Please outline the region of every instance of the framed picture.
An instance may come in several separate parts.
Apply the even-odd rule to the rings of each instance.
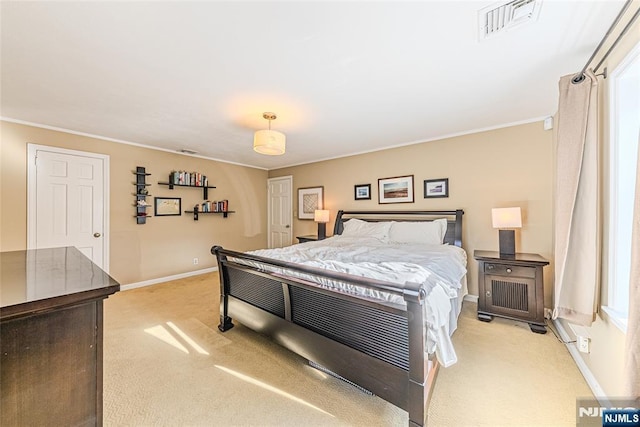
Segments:
[[[320,187],[298,188],[298,219],[314,219],[314,211],[317,209],[323,209],[323,188],[321,185]]]
[[[355,185],[354,188],[354,196],[355,200],[370,200],[371,198],[371,184],[363,184],[359,185]]]
[[[169,197],[154,197],[154,216],[177,216],[181,215],[181,198]]]
[[[449,196],[449,187],[448,178],[441,178],[443,179],[424,180],[424,198],[444,198]]]
[[[414,203],[414,194],[413,175],[409,175],[407,176],[395,177],[380,179],[378,180],[379,190],[378,188],[379,204],[392,203]]]

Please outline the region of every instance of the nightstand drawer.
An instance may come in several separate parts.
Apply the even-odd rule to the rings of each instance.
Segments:
[[[484,272],[490,274],[495,275],[512,276],[530,278],[536,278],[536,267],[528,267],[516,266],[501,264],[495,264],[487,262],[484,265]]]

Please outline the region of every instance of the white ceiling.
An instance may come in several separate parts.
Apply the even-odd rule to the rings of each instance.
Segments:
[[[621,8],[624,1],[543,1],[539,20],[479,43],[477,39],[477,12],[494,1],[440,1],[411,2],[315,1],[203,2],[1,2],[1,116],[6,118],[172,150],[190,148],[207,157],[269,169],[347,155],[542,118],[557,111],[557,83],[560,76],[580,71]],[[278,115],[271,128],[287,134],[287,153],[282,156],[263,156],[252,151],[253,131],[268,127],[261,114],[268,110]]]

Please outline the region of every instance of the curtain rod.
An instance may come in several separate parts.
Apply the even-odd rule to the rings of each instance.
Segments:
[[[590,64],[601,48],[605,41],[619,22],[626,11],[631,4],[633,0],[627,0],[614,21],[582,69],[578,75],[572,79],[572,83],[577,84],[583,81],[585,77],[584,74]],[[596,72],[600,66],[608,56],[613,49],[631,26],[640,13],[640,8],[634,15],[616,39],[612,45],[595,68]]]

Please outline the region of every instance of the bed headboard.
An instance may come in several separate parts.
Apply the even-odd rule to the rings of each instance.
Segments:
[[[447,230],[444,238],[444,242],[455,246],[462,247],[462,217],[465,212],[461,209],[449,211],[347,211],[339,210],[337,214],[333,235],[342,234],[344,222],[352,218],[373,222],[390,221],[431,221],[441,218],[447,218]]]

